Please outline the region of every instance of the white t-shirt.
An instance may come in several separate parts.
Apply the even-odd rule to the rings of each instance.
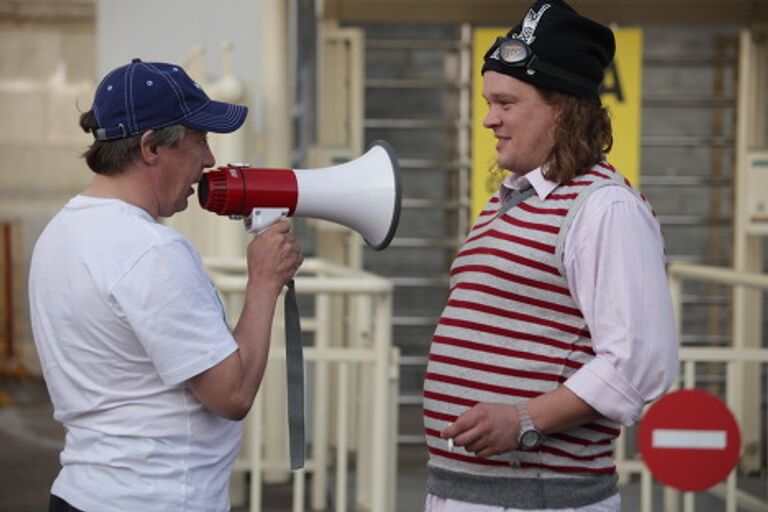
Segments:
[[[119,200],[76,196],[53,218],[36,243],[31,262],[29,292],[33,333],[54,409],[54,418],[66,427],[66,444],[60,458],[62,467],[51,492],[85,511],[217,511],[229,509],[228,483],[242,434],[242,424],[215,415],[197,401],[184,382],[223,360],[238,348],[225,322],[222,306],[195,249],[176,231],[158,223],[145,211]]]

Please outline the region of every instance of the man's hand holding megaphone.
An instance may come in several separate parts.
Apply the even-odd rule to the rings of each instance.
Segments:
[[[252,239],[247,248],[247,259],[249,282],[272,289],[275,295],[279,294],[282,289],[295,275],[303,262],[300,245],[293,236],[291,223],[285,219],[279,219],[278,221],[263,229],[262,233]]]

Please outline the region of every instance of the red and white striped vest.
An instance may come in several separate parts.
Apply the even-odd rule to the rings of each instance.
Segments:
[[[564,478],[579,476],[614,474],[613,441],[619,433],[619,425],[607,419],[548,436],[540,449],[532,452],[516,451],[482,459],[457,447],[450,452],[438,433],[464,412],[479,402],[513,403],[528,400],[558,387],[583,365],[595,357],[588,328],[569,291],[562,262],[565,240],[572,221],[584,200],[596,189],[609,185],[629,187],[629,183],[607,163],[602,162],[588,172],[557,188],[543,201],[535,194],[507,212],[497,216],[501,202],[498,194],[487,203],[452,265],[450,295],[433,337],[424,385],[424,421],[431,468],[475,475],[514,478]]]

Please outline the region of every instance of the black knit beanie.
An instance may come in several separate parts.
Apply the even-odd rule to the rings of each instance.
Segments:
[[[607,27],[580,15],[562,0],[536,0],[523,20],[510,30],[505,38],[499,38],[489,50],[485,57],[482,73],[491,70],[508,75],[543,89],[550,89],[574,96],[589,98],[599,101],[598,92],[605,70],[613,61],[615,50],[614,33]],[[525,65],[511,65],[504,61],[504,41],[514,40],[525,42],[534,56],[525,60]]]

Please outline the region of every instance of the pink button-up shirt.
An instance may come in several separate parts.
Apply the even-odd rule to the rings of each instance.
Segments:
[[[596,354],[595,359],[578,370],[564,385],[606,417],[626,425],[634,423],[640,416],[643,406],[663,394],[676,378],[678,365],[676,328],[665,269],[663,242],[657,222],[647,207],[627,189],[617,186],[609,186],[597,190],[589,196],[576,216],[566,239],[563,262],[567,273],[568,286],[588,325]],[[539,197],[545,199],[558,185],[546,179],[539,168],[521,177],[510,175],[503,184],[508,188],[519,188],[525,180],[531,184]]]
[[[595,191],[588,197],[575,217],[565,242],[564,261],[569,289],[580,309],[589,328],[596,356],[591,362],[583,366],[563,384],[604,416],[625,425],[630,425],[638,419],[645,404],[661,396],[676,378],[678,366],[678,347],[676,329],[666,275],[663,242],[658,224],[647,207],[627,189],[617,186],[608,186]],[[540,167],[523,176],[509,175],[502,185],[510,189],[518,189],[530,182],[539,198],[544,199],[559,185],[543,177]],[[470,505],[429,495],[426,505],[427,512],[449,512],[466,511]],[[580,512],[619,511],[620,499],[617,495],[590,506],[571,509]],[[471,504],[472,512],[518,512],[517,509]]]

